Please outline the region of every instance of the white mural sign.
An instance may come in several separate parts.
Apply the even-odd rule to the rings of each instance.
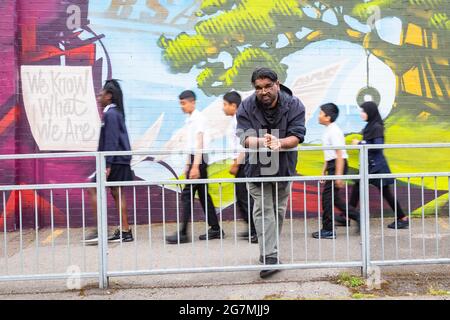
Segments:
[[[54,150],[65,151],[93,151],[97,149],[100,124],[100,120],[94,90],[91,67],[77,66],[29,66],[23,65],[21,69],[22,89],[25,109],[33,137],[41,151],[50,151]]]

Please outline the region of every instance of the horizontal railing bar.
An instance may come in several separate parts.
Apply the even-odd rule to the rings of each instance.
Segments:
[[[450,143],[432,143],[426,144],[427,143],[423,144],[365,144],[364,146],[368,149],[407,149],[412,148],[412,149],[416,148],[420,149],[425,148],[450,148]]]
[[[344,180],[349,179],[356,180],[361,179],[359,175],[336,175],[332,176],[306,176],[284,177],[273,177],[263,178],[259,177],[253,178],[232,178],[210,179],[196,179],[188,180],[190,179],[176,180],[159,180],[137,181],[111,182],[107,182],[104,184],[108,187],[125,186],[136,186],[159,185],[168,185],[191,184],[203,184],[226,183],[240,183],[277,182],[287,182],[306,181],[329,180]]]
[[[102,156],[125,155],[166,155],[189,154],[192,152],[185,150],[172,150],[154,149],[156,150],[134,151],[114,151],[92,152],[70,152],[23,154],[16,154],[0,155],[0,160],[40,159],[51,158],[61,158],[84,157],[94,157],[101,153]],[[432,143],[428,144],[389,144],[373,145],[375,144],[357,145],[329,146],[301,146],[296,148],[281,150],[281,152],[294,151],[312,151],[335,150],[360,150],[364,147],[368,149],[378,149],[429,148],[450,148],[450,143]],[[198,150],[204,153],[233,153],[245,151],[246,152],[267,152],[272,150],[266,148],[262,148],[258,149],[208,149]]]
[[[103,156],[126,155],[170,155],[191,154],[191,151],[181,150],[147,150],[145,151],[104,151],[99,153]],[[344,145],[346,146],[304,146],[295,148],[278,150],[278,152],[310,151],[337,150],[359,150],[363,148],[362,146]],[[197,151],[198,153],[209,154],[233,153],[245,152],[249,153],[268,152],[275,152],[268,148],[250,149],[245,149],[201,149]]]
[[[437,143],[433,144],[382,144],[374,145],[376,144],[331,146],[300,146],[295,148],[279,150],[282,152],[305,151],[341,150],[360,150],[364,148],[371,149],[392,149],[415,148],[450,148],[450,143]],[[102,156],[125,155],[160,155],[183,154],[190,154],[190,151],[181,150],[175,151],[163,150],[136,151],[109,151],[101,152]],[[272,150],[267,148],[251,149],[245,148],[247,149],[206,149],[198,150],[198,152],[207,153],[230,153],[243,152],[243,151],[252,153],[261,152],[267,152]]]
[[[450,176],[450,172],[432,172],[430,173],[410,173],[390,174],[372,174],[368,175],[369,179],[374,179],[381,178],[385,179],[386,178],[410,178],[431,177],[446,177]]]
[[[61,158],[84,157],[95,157],[99,154],[104,156],[125,155],[168,155],[191,154],[191,151],[183,150],[171,150],[157,149],[153,150],[149,149],[150,150],[128,151],[113,151],[91,152],[46,153],[24,154],[16,154],[0,155],[0,160],[42,159],[47,158]],[[318,146],[309,146],[280,150],[281,152],[290,151],[311,151],[334,150],[344,149],[347,150],[358,150],[363,148],[360,146],[346,145],[344,146],[330,146],[326,147]],[[233,154],[237,152],[267,152],[272,150],[267,148],[253,149],[202,149],[198,151],[204,153],[229,153]]]
[[[59,274],[46,274],[24,275],[18,275],[4,276],[0,276],[0,282],[9,281],[17,281],[40,280],[56,280],[60,279],[62,280],[67,279],[74,276],[74,274],[61,273]],[[99,274],[94,272],[90,273],[83,273],[77,274],[75,275],[76,277],[85,278],[95,278],[99,276]]]
[[[362,267],[362,262],[358,261],[353,262],[346,262],[318,263],[296,264],[259,265],[236,266],[214,267],[182,268],[174,268],[160,269],[146,270],[124,271],[109,271],[107,274],[108,277],[130,276],[143,275],[165,274],[188,273],[196,273],[219,272],[253,271],[274,269],[285,270],[299,269],[320,268],[337,268],[358,267]]]
[[[407,259],[401,260],[403,259],[395,260],[379,260],[371,261],[370,263],[374,265],[381,266],[385,266],[406,265],[411,265],[432,264],[449,264],[450,262],[450,258],[437,258],[435,259]]]
[[[96,157],[98,154],[98,152],[69,152],[65,153],[46,153],[24,154],[16,154],[0,155],[0,160],[13,160],[34,159],[58,158],[64,158],[87,157]]]
[[[96,183],[72,183],[68,184],[46,184],[14,185],[10,185],[0,186],[0,191],[8,191],[29,190],[39,190],[62,189],[81,189],[94,188],[96,187]]]

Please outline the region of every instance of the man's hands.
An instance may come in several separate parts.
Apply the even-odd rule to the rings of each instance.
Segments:
[[[234,176],[237,176],[239,169],[239,164],[237,163],[233,163],[230,168],[229,173]]]
[[[264,137],[264,147],[266,147],[270,149],[275,151],[281,149],[281,140],[274,136],[269,134],[265,134]]]
[[[344,186],[344,181],[342,180],[336,180],[335,183],[336,188],[342,189]]]
[[[200,178],[200,174],[199,167],[198,165],[193,165],[189,173],[188,179],[198,179]]]
[[[327,172],[325,168],[322,170],[322,171],[321,175],[324,176],[328,175],[327,174]],[[325,182],[325,180],[319,180],[320,185],[321,184],[324,184]]]

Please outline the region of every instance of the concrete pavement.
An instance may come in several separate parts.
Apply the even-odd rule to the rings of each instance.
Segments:
[[[110,291],[97,290],[98,283],[96,279],[81,279],[81,289],[72,291],[67,289],[67,281],[35,281],[3,282],[0,291],[0,298],[5,299],[23,297],[50,299],[196,299],[322,299],[326,298],[341,299],[351,298],[355,293],[353,289],[336,283],[335,279],[344,271],[359,275],[359,268],[343,269],[324,269],[286,270],[275,275],[268,280],[260,280],[258,271],[175,274],[110,278]],[[108,250],[108,271],[115,272],[137,270],[164,270],[168,268],[211,267],[247,265],[258,265],[258,245],[249,243],[238,238],[235,233],[245,229],[245,225],[240,221],[223,223],[226,236],[223,240],[199,241],[197,236],[207,230],[204,222],[194,223],[194,242],[180,245],[167,245],[163,236],[173,233],[176,228],[175,224],[133,226],[135,241],[130,243],[110,244]],[[0,234],[0,276],[22,274],[66,273],[70,265],[83,272],[98,272],[98,246],[86,246],[81,243],[82,229],[57,230],[43,229],[36,234],[36,230],[25,230],[20,237],[18,231],[6,234],[7,245],[5,250],[4,234]],[[374,260],[420,258],[450,258],[450,230],[439,220],[428,218],[423,222],[419,219],[413,219],[411,229],[397,231],[381,227],[381,219],[371,219],[371,253]],[[349,228],[339,227],[337,240],[313,240],[309,234],[318,228],[318,220],[286,219],[280,241],[280,258],[285,263],[301,263],[358,261],[361,256],[361,240],[354,224]],[[420,270],[426,275],[432,272],[445,276],[450,274],[449,265],[429,266],[393,267],[394,272],[406,270]],[[445,285],[438,294],[448,289],[444,280],[438,280],[434,286]],[[428,298],[437,298],[422,289],[416,292]],[[382,225],[386,225],[391,220],[386,218]]]

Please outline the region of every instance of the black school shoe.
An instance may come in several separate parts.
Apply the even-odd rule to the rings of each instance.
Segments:
[[[169,236],[166,236],[166,242],[169,244],[176,244],[180,243],[181,244],[191,242],[187,234],[177,233],[174,234]]]
[[[401,220],[397,220],[397,222],[395,222],[395,221],[388,225],[388,228],[393,229],[395,229],[397,223],[397,229],[408,229],[409,227],[409,219],[405,221]]]
[[[325,230],[323,229],[319,231],[321,232],[316,232],[312,233],[312,237],[318,239],[320,234],[320,239],[335,239],[336,237],[336,233],[330,230]]]
[[[348,225],[349,226],[351,225],[351,221],[346,219],[344,216],[339,215],[335,215],[335,225],[338,226],[344,226],[344,227]]]
[[[272,269],[268,270],[264,270],[260,271],[260,278],[264,279],[269,277],[281,271],[280,269]],[[266,257],[265,261],[265,265],[271,265],[282,264],[281,260],[280,262],[276,257]],[[261,262],[263,260],[261,256],[260,259]]]
[[[108,241],[111,242],[131,242],[134,240],[132,234],[131,229],[128,231],[124,231],[120,232],[120,229],[116,229],[113,235],[108,238]]]
[[[353,211],[352,211],[348,213],[348,217],[356,222],[357,226],[357,230],[358,234],[360,232],[361,224],[360,220],[360,216],[359,212]]]
[[[199,240],[210,240],[223,238],[225,237],[225,233],[221,229],[215,230],[211,228],[210,227],[207,234],[204,234],[199,236]]]
[[[244,231],[244,232],[239,233],[239,237],[244,240],[248,241],[249,239],[249,235],[248,231]],[[253,243],[253,244],[258,243],[258,238],[256,232],[252,232],[251,235],[250,242]]]

